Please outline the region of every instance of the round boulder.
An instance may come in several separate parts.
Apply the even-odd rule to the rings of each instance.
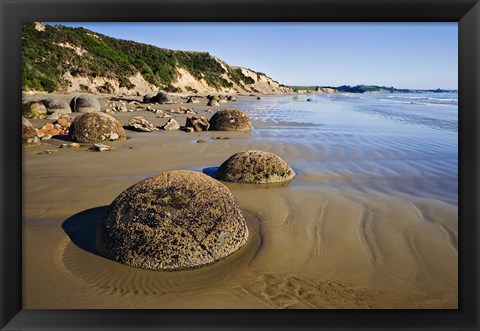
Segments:
[[[237,202],[228,188],[219,182],[202,173],[190,171],[170,171],[146,179],[132,186],[120,194],[112,203],[107,214],[98,227],[96,245],[97,249],[103,256],[121,263],[140,268],[155,270],[178,270],[192,268],[212,263],[229,255],[236,251],[246,243],[248,236],[248,229]]]
[[[81,95],[74,97],[71,102],[71,108],[74,112],[85,113],[100,112],[101,108],[100,104],[96,97],[90,94],[81,94]]]
[[[71,113],[71,109],[68,103],[67,102],[62,100],[49,99],[44,101],[44,104],[47,110],[47,113],[52,114],[64,114]]]
[[[294,177],[295,173],[285,161],[275,154],[263,151],[253,150],[241,152],[235,154],[222,164],[216,174],[216,178],[228,182],[233,182],[253,184],[275,183],[287,181]]]
[[[22,104],[22,115],[27,118],[41,118],[41,119],[45,118],[46,114],[47,114],[47,110],[45,106],[42,102],[38,102],[37,101],[33,102],[26,102]]]
[[[143,100],[144,103],[151,103],[155,102],[155,100],[156,94],[154,93],[146,93],[148,94],[144,95]]]
[[[39,144],[40,140],[33,125],[24,117],[22,117],[22,144],[25,145],[34,145]]]
[[[69,137],[74,141],[82,143],[109,141],[125,139],[125,132],[120,122],[108,114],[98,112],[100,113],[87,113],[80,116],[75,119],[70,126],[69,133]]]
[[[161,91],[159,92],[158,92],[155,98],[155,102],[157,102],[161,104],[172,103],[173,103],[173,99],[166,93],[162,91]]]
[[[229,108],[220,110],[214,114],[210,120],[210,130],[223,131],[247,131],[252,129],[251,121],[247,115],[241,111],[236,109],[227,109]]]
[[[207,104],[207,106],[213,106],[211,107],[215,106],[219,106],[219,102],[213,99],[210,99]]]

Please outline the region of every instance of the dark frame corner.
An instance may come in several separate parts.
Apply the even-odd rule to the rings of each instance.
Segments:
[[[0,236],[1,271],[0,276],[0,328],[7,330],[40,329],[207,329],[372,329],[429,328],[437,330],[479,330],[479,250],[480,234],[479,230],[480,106],[480,0],[336,0],[301,0],[297,1],[265,0],[256,1],[248,0],[188,0],[96,1],[82,0],[74,1],[50,0],[26,1],[0,0],[1,45],[0,72],[0,149],[1,153],[0,166]],[[354,311],[350,310],[310,311],[279,311],[185,310],[181,311],[149,310],[89,310],[22,310],[22,281],[21,154],[20,139],[16,141],[11,138],[20,136],[18,109],[21,103],[21,22],[28,21],[264,21],[332,21],[433,22],[450,21],[459,23],[459,169],[459,252],[459,310],[398,310]]]

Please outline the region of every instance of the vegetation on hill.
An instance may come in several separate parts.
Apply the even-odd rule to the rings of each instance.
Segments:
[[[319,86],[289,86],[295,91],[316,91],[318,87]]]
[[[215,58],[206,52],[194,52],[170,50],[136,42],[116,39],[81,28],[73,28],[61,26],[53,26],[45,25],[44,31],[38,31],[34,23],[24,23],[22,27],[23,52],[22,73],[23,90],[32,90],[52,92],[69,83],[61,78],[65,73],[69,73],[73,76],[94,77],[98,76],[116,79],[120,82],[120,87],[132,88],[131,83],[127,78],[135,75],[139,72],[150,83],[164,90],[175,92],[176,88],[171,85],[177,77],[177,68],[184,68],[193,76],[198,79],[204,79],[212,88],[233,87],[232,83],[223,78],[221,74],[227,74],[230,79],[238,85],[251,84],[255,82],[252,78],[245,76],[240,68],[231,67]]]

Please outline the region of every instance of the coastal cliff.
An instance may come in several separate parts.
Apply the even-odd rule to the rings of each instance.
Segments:
[[[83,28],[73,28],[62,26],[51,26],[36,22],[23,24],[22,29],[23,54],[22,71],[22,84],[24,92],[57,92],[61,93],[80,92],[140,95],[161,90],[174,93],[208,93],[212,92],[231,93],[279,94],[291,93],[292,89],[277,82],[264,74],[250,69],[232,66],[206,52],[180,51],[161,48],[131,41],[115,39]]]

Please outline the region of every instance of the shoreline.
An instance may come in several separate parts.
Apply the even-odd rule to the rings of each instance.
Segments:
[[[329,150],[322,140],[318,150],[307,144],[298,143],[291,147],[283,143],[293,134],[283,125],[271,136],[276,123],[253,120],[254,130],[250,132],[138,132],[125,130],[130,139],[106,143],[117,149],[101,153],[90,151],[87,143],[77,149],[57,149],[64,139],[53,138],[40,145],[23,149],[24,298],[24,308],[447,308],[458,308],[458,262],[457,239],[458,205],[413,195],[401,195],[387,187],[384,192],[352,185],[346,175],[335,174],[344,186],[335,186],[328,178],[328,172],[308,172],[306,166],[309,158],[318,157],[322,162],[321,150]],[[194,169],[198,171],[219,165],[231,155],[247,149],[262,149],[279,155],[288,163],[299,164],[302,168],[288,185],[275,187],[253,186],[226,183],[239,203],[252,235],[246,246],[232,256],[207,267],[181,272],[153,272],[130,267],[102,258],[75,244],[62,226],[71,223],[78,235],[89,243],[92,227],[115,197],[125,189],[149,175],[174,169]],[[200,115],[210,117],[213,113],[203,113],[208,109],[250,107],[261,101],[243,96],[236,101],[209,108],[203,103],[181,105],[194,108]],[[161,126],[168,119],[158,118],[153,112],[141,111],[113,114],[124,125],[130,117],[142,115],[155,126]],[[171,114],[182,125],[189,114]],[[31,122],[38,128],[46,121],[38,119]],[[48,149],[59,150],[52,154],[37,154]],[[175,108],[179,105],[160,105],[159,109]],[[302,131],[309,126],[294,124]],[[220,140],[210,139],[216,136],[231,138]],[[203,145],[195,142],[200,139],[208,140]]]

